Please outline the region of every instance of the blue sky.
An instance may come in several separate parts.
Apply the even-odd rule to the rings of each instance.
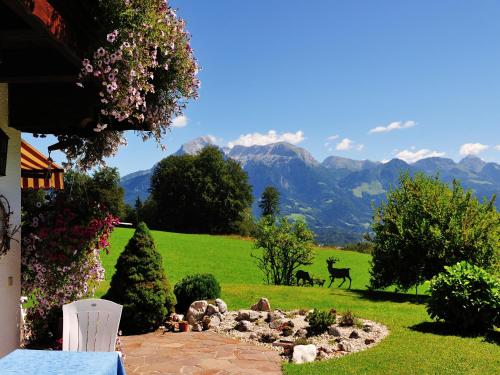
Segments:
[[[132,134],[127,137],[129,142],[108,164],[119,168],[122,175],[151,166],[186,142],[198,136],[213,135],[221,145],[263,143],[286,139],[306,148],[320,161],[332,154],[358,159],[387,160],[397,156],[412,162],[424,156],[440,155],[458,160],[468,154],[474,154],[488,161],[500,162],[500,7],[499,1],[383,1],[332,1],[328,0],[302,1],[286,0],[222,1],[178,0],[171,3],[185,20],[192,35],[192,45],[202,68],[200,99],[190,103],[183,119],[176,119],[182,127],[173,128],[165,140],[168,149],[164,153],[152,142],[144,142]],[[25,137],[44,152],[51,139],[37,140]]]

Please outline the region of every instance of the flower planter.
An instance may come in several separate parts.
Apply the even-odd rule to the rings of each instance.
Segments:
[[[189,332],[190,330],[190,326],[188,322],[186,321],[182,321],[178,323],[179,331],[180,332]]]

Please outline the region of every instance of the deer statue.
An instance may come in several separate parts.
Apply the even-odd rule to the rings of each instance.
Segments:
[[[296,273],[297,286],[298,284],[299,286],[299,281],[303,280],[302,281],[302,285],[305,285],[307,281],[311,286],[315,285],[313,284],[313,280],[310,275],[307,271],[299,270]]]
[[[328,270],[330,274],[330,283],[328,287],[330,287],[336,278],[343,278],[343,282],[338,286],[341,287],[346,280],[346,278],[349,279],[349,288],[350,290],[352,279],[351,281],[350,272],[350,268],[333,268],[334,263],[338,262],[339,260],[332,257],[331,257],[326,260],[328,266]]]

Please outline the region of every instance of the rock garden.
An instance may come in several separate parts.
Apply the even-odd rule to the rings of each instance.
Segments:
[[[370,348],[382,340],[388,333],[387,327],[378,323],[356,317],[352,312],[337,313],[333,308],[329,311],[307,310],[300,310],[284,311],[277,309],[272,309],[269,300],[262,298],[249,309],[244,309],[236,311],[229,311],[225,302],[220,299],[195,301],[189,307],[185,316],[173,313],[165,326],[165,330],[184,331],[211,331],[256,344],[272,348],[280,353],[284,361],[291,361],[297,364],[335,358]]]

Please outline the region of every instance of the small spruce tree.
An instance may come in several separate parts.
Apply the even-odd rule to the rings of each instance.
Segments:
[[[268,216],[275,217],[279,214],[280,194],[276,188],[272,186],[267,186],[263,192],[259,202],[259,206],[261,210],[261,215],[264,217]]]
[[[168,312],[173,310],[175,300],[163,268],[161,255],[156,249],[154,241],[146,224],[141,222],[118,259],[116,266],[116,271],[112,278],[110,288],[104,298],[123,305],[123,311],[120,326],[124,333],[139,333],[154,330],[162,323]]]

